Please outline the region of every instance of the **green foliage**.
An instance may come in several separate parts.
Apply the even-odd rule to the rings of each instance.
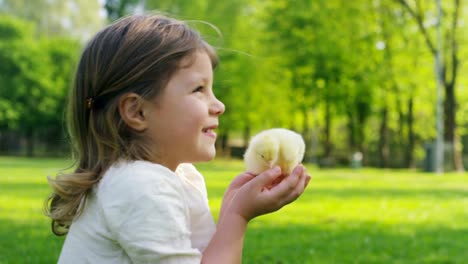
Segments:
[[[12,18],[3,17],[1,25],[2,31],[8,34],[2,34],[4,41],[0,42],[0,59],[2,62],[0,72],[2,73],[0,81],[2,88],[0,91],[0,97],[5,103],[6,108],[0,110],[3,114],[0,115],[1,121],[9,127],[18,127],[20,120],[26,116],[30,117],[31,113],[25,113],[24,104],[31,103],[34,98],[28,96],[27,85],[36,91],[32,92],[35,97],[42,93],[36,89],[41,89],[47,84],[41,81],[43,70],[38,59],[39,52],[31,36],[31,32],[32,25]]]
[[[159,10],[171,14],[180,19],[189,20],[190,25],[198,29],[212,45],[219,47],[218,51],[221,61],[215,77],[215,93],[226,105],[226,111],[220,122],[222,133],[235,132],[246,130],[256,130],[273,125],[280,126],[285,124],[284,116],[288,111],[288,102],[283,95],[286,89],[279,90],[277,85],[272,85],[272,74],[261,72],[267,70],[264,63],[268,60],[258,56],[257,51],[263,48],[254,36],[261,33],[259,28],[255,25],[254,6],[250,6],[248,2],[231,0],[227,1],[208,0],[204,1],[188,1],[184,0],[172,1],[149,1],[145,2],[147,10]],[[217,34],[217,30],[207,25],[203,21],[207,22],[213,25],[221,32],[221,36]],[[271,112],[275,112],[275,119],[271,120]]]
[[[363,151],[366,164],[376,165],[384,158],[391,161],[384,166],[400,167],[416,166],[423,156],[423,144],[435,139],[435,83],[433,54],[415,19],[400,1],[356,1],[352,3],[343,0],[291,1],[277,0],[273,1],[163,0],[108,0],[98,9],[98,1],[48,1],[44,0],[30,1],[2,0],[0,4],[0,13],[11,14],[34,22],[34,25],[5,16],[0,17],[0,60],[0,87],[19,87],[13,92],[6,88],[0,91],[0,127],[19,128],[22,118],[30,118],[32,112],[55,130],[64,110],[64,95],[69,85],[78,47],[76,42],[61,39],[45,40],[44,36],[78,36],[85,40],[102,25],[98,11],[107,11],[109,21],[142,9],[158,10],[184,20],[200,31],[205,38],[217,48],[221,61],[215,75],[214,91],[226,106],[226,111],[220,120],[219,134],[223,138],[246,139],[257,131],[272,127],[287,127],[301,132],[309,144],[309,159],[336,159],[332,164],[349,162],[349,156],[355,151]],[[468,11],[466,4],[461,4],[458,24],[455,32],[451,28],[455,2],[443,2],[444,18],[443,22],[445,61],[450,61],[452,50],[458,57],[458,74],[455,82],[457,137],[466,135],[467,118],[466,109],[462,103],[467,97],[468,78],[464,74],[468,57],[468,29],[462,21]],[[435,3],[408,0],[409,7],[420,14],[429,38],[433,44],[435,30],[434,17]],[[31,106],[31,102],[16,102],[29,99],[37,104],[37,114]],[[454,75],[447,64],[446,77],[450,80]],[[454,49],[449,38],[453,32],[457,43]],[[63,138],[63,132],[55,132],[54,137]],[[413,156],[415,160],[410,164],[404,161]],[[42,57],[45,51],[51,55]]]
[[[127,14],[131,13],[131,9],[136,7],[136,5],[141,1],[139,0],[106,0],[104,4],[104,7],[107,13],[108,18],[112,21],[124,16],[129,15]]]
[[[3,15],[0,14],[0,39],[5,40],[17,40],[28,36],[32,34],[33,32],[33,25],[29,23],[27,23],[21,20],[15,19],[9,16]]]
[[[443,177],[406,170],[377,170],[373,169],[351,170],[319,170],[309,166],[309,171],[313,176],[308,188],[301,198],[278,212],[255,219],[249,224],[245,240],[243,263],[396,263],[464,263],[468,256],[466,245],[468,241],[468,219],[467,180],[466,175],[448,174]],[[69,166],[71,162],[67,160],[49,159],[35,159],[0,157],[0,233],[2,237],[0,244],[1,263],[56,263],[64,239],[53,236],[50,230],[50,221],[42,214],[42,205],[50,190],[46,181],[47,174],[53,176],[60,170]],[[244,167],[241,161],[218,160],[196,166],[205,176],[213,215],[217,217],[224,191],[230,182]]]
[[[51,62],[48,71],[50,72],[52,85],[51,88],[47,94],[52,101],[55,101],[49,107],[48,113],[52,124],[63,121],[64,110],[66,107],[66,98],[68,94],[68,91],[72,84],[73,76],[77,62],[80,48],[81,48],[80,44],[74,40],[66,38],[47,38],[40,41],[41,50],[47,54]]]
[[[3,16],[0,22],[1,32],[5,32],[0,43],[0,93],[0,130],[18,131],[26,136],[29,140],[33,140],[35,135],[42,133],[46,136],[59,136],[62,130],[63,112],[67,91],[71,82],[72,71],[76,62],[79,45],[77,41],[63,38],[50,38],[38,39],[34,37],[32,24],[23,21],[16,18]]]
[[[8,15],[23,19],[35,25],[35,35],[60,36],[73,36],[77,38],[86,39],[99,28],[104,25],[105,20],[100,11],[101,6],[100,1],[79,0],[67,1],[33,0],[35,1],[21,0],[2,0],[0,3],[0,14]]]

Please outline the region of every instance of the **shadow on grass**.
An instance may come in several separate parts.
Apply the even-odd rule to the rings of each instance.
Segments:
[[[287,226],[269,226],[252,228],[248,229],[245,244],[243,263],[248,264],[268,263],[281,264],[295,263],[299,264],[310,263],[432,263],[460,264],[465,263],[468,258],[468,229],[452,229],[445,227],[426,227],[405,225],[401,226],[383,226],[375,223],[357,222],[351,223],[347,222],[330,226],[291,225]]]

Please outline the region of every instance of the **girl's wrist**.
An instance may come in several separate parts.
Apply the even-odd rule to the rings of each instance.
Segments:
[[[232,212],[225,212],[225,214],[219,219],[218,226],[221,225],[225,225],[230,226],[234,225],[238,227],[242,228],[247,226],[250,219],[245,218],[245,217],[238,213]]]
[[[216,231],[209,244],[203,253],[202,263],[228,263],[233,264],[241,263],[242,259],[242,255],[243,243],[247,227],[248,221],[238,214],[230,212],[226,212],[221,220],[219,219]]]

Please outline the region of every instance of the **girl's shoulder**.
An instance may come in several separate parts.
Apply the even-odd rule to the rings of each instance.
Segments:
[[[146,161],[119,161],[111,166],[104,174],[103,177],[97,187],[97,192],[102,194],[105,193],[119,193],[122,195],[138,196],[148,192],[155,193],[158,189],[167,191],[169,190],[178,191],[182,190],[182,185],[179,179],[173,171],[164,166]]]

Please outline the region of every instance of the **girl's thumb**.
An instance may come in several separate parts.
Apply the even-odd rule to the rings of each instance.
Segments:
[[[239,175],[232,181],[230,185],[233,187],[239,187],[243,185],[251,180],[255,177],[254,175],[246,172]]]

